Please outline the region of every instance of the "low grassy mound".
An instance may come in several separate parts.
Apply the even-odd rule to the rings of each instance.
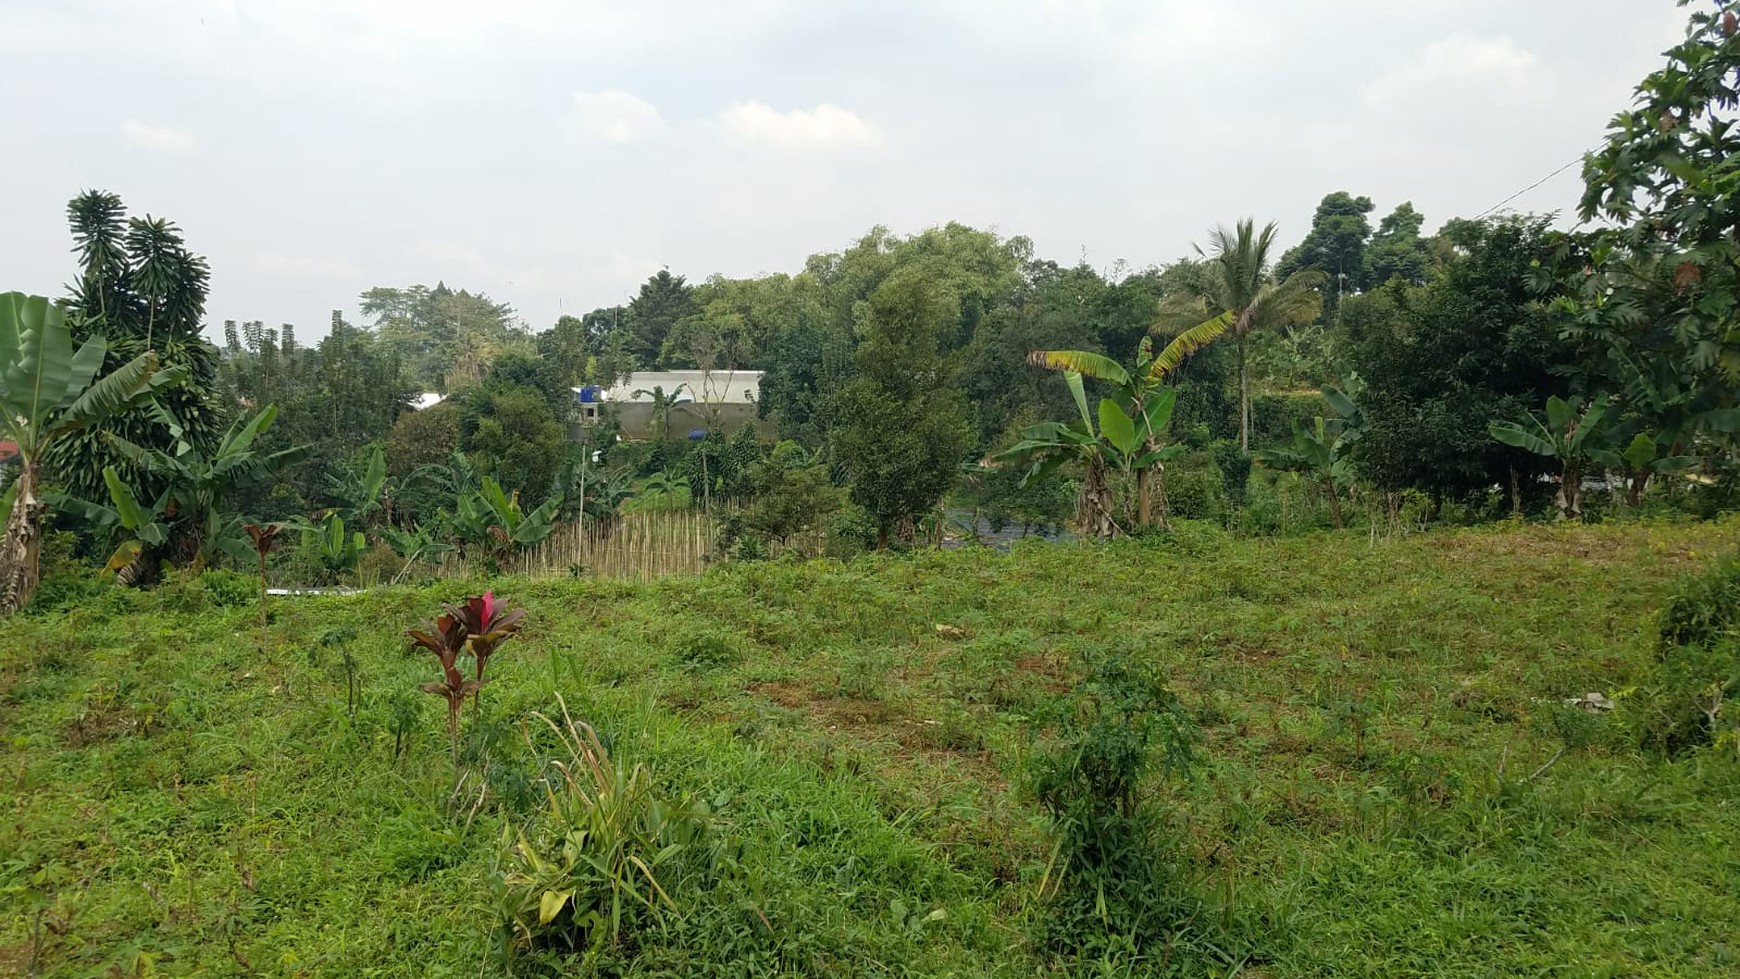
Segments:
[[[1504,528],[1368,542],[1364,535],[1233,541],[1200,529],[1163,541],[934,553],[839,564],[741,564],[643,586],[597,580],[493,582],[529,615],[489,662],[490,683],[463,709],[455,761],[442,700],[418,689],[441,673],[402,633],[468,592],[462,584],[273,600],[263,629],[248,580],[213,574],[142,593],[109,589],[70,611],[27,615],[0,624],[0,894],[0,974],[386,976],[590,974],[643,976],[1446,975],[1716,976],[1740,971],[1740,766],[1720,710],[1706,735],[1663,744],[1630,692],[1663,688],[1662,622],[1677,581],[1740,540],[1740,523]]]

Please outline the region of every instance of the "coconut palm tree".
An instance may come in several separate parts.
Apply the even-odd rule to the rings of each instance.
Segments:
[[[1197,249],[1207,260],[1207,273],[1188,292],[1163,302],[1153,329],[1175,337],[1156,359],[1157,370],[1163,375],[1177,368],[1186,357],[1229,333],[1236,343],[1240,393],[1240,446],[1249,452],[1251,392],[1247,363],[1248,338],[1256,332],[1310,322],[1320,314],[1321,298],[1317,289],[1326,276],[1317,269],[1303,269],[1278,282],[1271,273],[1271,259],[1277,227],[1273,221],[1257,232],[1251,219],[1244,219],[1232,230],[1221,227],[1213,232],[1210,253]]]
[[[159,371],[155,353],[147,351],[99,378],[108,347],[103,337],[92,337],[75,351],[63,311],[45,298],[14,292],[0,295],[0,429],[17,447],[19,472],[8,491],[10,509],[6,516],[4,546],[0,551],[0,614],[8,614],[28,604],[39,582],[40,523],[49,505],[40,492],[42,459],[61,440],[150,400],[158,390],[186,379],[186,368]]]

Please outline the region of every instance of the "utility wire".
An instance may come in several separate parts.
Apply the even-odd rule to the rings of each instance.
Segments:
[[[1583,157],[1579,156],[1534,183],[1515,193],[1477,215],[1474,220],[1478,220],[1498,210],[1551,180],[1560,174],[1583,161]]]

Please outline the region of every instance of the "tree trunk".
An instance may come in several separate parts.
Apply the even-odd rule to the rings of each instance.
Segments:
[[[0,614],[9,615],[21,609],[31,601],[40,582],[39,559],[41,517],[46,506],[37,494],[39,475],[35,462],[31,460],[24,463],[17,477],[15,501],[6,525],[3,549],[0,553]]]
[[[1627,505],[1633,508],[1640,506],[1649,478],[1649,472],[1637,472],[1630,476],[1627,492]]]
[[[1338,530],[1344,529],[1343,515],[1337,490],[1332,479],[1325,481],[1324,486],[1330,505],[1334,527]]]
[[[1562,520],[1582,520],[1581,500],[1581,475],[1580,468],[1573,464],[1567,464],[1562,471],[1556,503]]]
[[[1249,453],[1250,422],[1251,404],[1249,379],[1246,364],[1246,338],[1242,333],[1236,336],[1237,361],[1240,389],[1240,444],[1242,452]]]
[[[1137,474],[1138,513],[1137,517],[1138,525],[1145,528],[1151,525],[1152,513],[1150,493],[1150,468],[1143,468]]]
[[[1164,480],[1164,463],[1157,463],[1153,468],[1153,477],[1151,491],[1158,505],[1158,526],[1163,530],[1170,531],[1170,520],[1169,503],[1165,489]]]
[[[1098,539],[1108,539],[1117,535],[1119,531],[1114,518],[1112,494],[1102,466],[1089,464],[1078,496],[1077,519],[1082,533]]]

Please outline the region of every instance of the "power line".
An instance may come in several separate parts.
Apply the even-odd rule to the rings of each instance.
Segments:
[[[1583,161],[1583,157],[1579,156],[1532,184],[1513,194],[1476,216],[1474,220],[1478,220],[1500,209],[1546,183],[1567,170]]]

